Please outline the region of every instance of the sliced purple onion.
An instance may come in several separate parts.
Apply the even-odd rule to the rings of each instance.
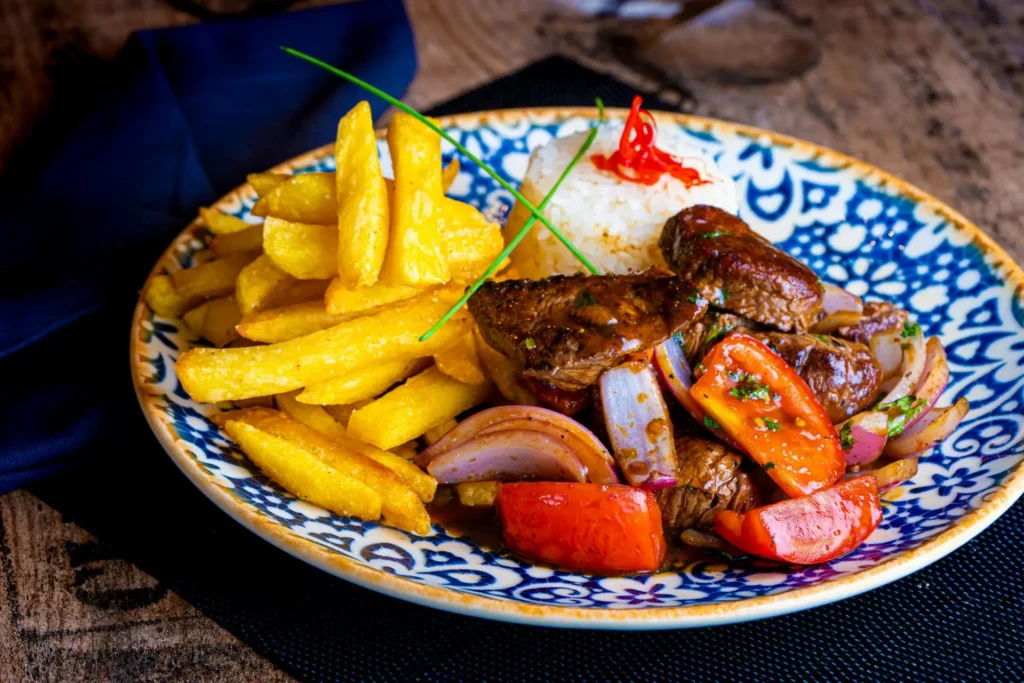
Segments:
[[[918,454],[933,447],[952,434],[969,411],[969,401],[962,396],[954,405],[944,408],[933,408],[911,427],[906,429],[899,437],[890,440],[884,450],[885,455],[892,458],[904,458]]]
[[[880,403],[885,404],[892,403],[913,393],[921,379],[925,364],[925,341],[922,334],[918,333],[906,338],[901,338],[901,344],[902,360],[899,375],[893,378],[895,382],[888,390],[887,394],[881,399]]]
[[[871,463],[880,457],[887,441],[888,431],[888,417],[885,411],[867,411],[854,416],[837,427],[847,465],[863,465]]]
[[[587,470],[574,453],[557,438],[534,431],[516,430],[503,430],[475,437],[433,459],[426,470],[441,484],[493,480],[505,481],[527,479],[587,482]]]
[[[921,377],[913,393],[917,398],[925,401],[926,407],[907,422],[905,430],[917,423],[936,403],[945,389],[950,376],[948,361],[945,350],[938,338],[932,337],[927,340],[925,351],[925,359]]]

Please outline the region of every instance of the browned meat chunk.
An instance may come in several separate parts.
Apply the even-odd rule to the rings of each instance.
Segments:
[[[660,237],[659,246],[667,263],[680,275],[694,281],[701,293],[715,306],[783,331],[806,331],[818,317],[823,292],[819,280],[809,268],[751,230],[741,219],[718,208],[701,205],[685,209],[667,221]]]
[[[541,280],[512,280],[485,283],[469,301],[469,308],[488,344],[522,364],[525,374],[562,389],[575,390],[591,385],[604,369],[615,366],[631,354],[659,344],[677,330],[683,329],[706,312],[707,301],[697,295],[693,283],[661,269],[652,269],[639,274],[599,276],[555,276]]]
[[[907,311],[900,309],[888,302],[865,302],[861,319],[857,323],[839,328],[836,333],[839,337],[861,343],[866,344],[871,337],[882,332],[891,332],[901,330],[908,319]]]
[[[741,469],[743,459],[741,455],[718,442],[695,436],[684,436],[676,439],[676,450],[679,464],[677,470],[678,486],[657,492],[657,500],[662,513],[663,525],[666,529],[683,530],[691,528],[710,529],[716,515],[725,510],[744,512],[760,504],[760,496],[749,475]]]
[[[789,334],[770,332],[751,332],[752,336],[763,342],[790,364],[807,383],[822,404],[833,423],[838,423],[866,409],[874,403],[880,392],[883,376],[880,366],[868,349],[863,344],[821,335],[801,334]]]
[[[710,351],[712,347],[732,332],[746,332],[762,330],[762,326],[747,318],[733,314],[708,310],[700,320],[696,321],[682,332],[685,356],[692,366],[698,362]]]

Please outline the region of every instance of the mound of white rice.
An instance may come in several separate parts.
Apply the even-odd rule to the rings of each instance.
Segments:
[[[735,214],[738,208],[734,183],[710,158],[684,141],[681,134],[664,127],[658,130],[657,147],[682,159],[686,166],[696,169],[710,183],[689,187],[666,172],[656,184],[649,186],[628,181],[611,172],[598,170],[590,158],[596,154],[610,155],[617,149],[624,125],[618,122],[602,126],[591,148],[555,194],[544,213],[555,226],[603,272],[625,273],[664,264],[657,243],[665,221],[686,207],[699,204],[713,205]],[[541,223],[537,223],[510,257],[521,277],[540,278],[555,274],[569,274],[585,270],[579,260]],[[579,150],[588,133],[582,132],[553,140],[534,150],[520,192],[535,206],[540,203]],[[506,242],[516,234],[531,214],[518,203],[509,215],[504,231]]]

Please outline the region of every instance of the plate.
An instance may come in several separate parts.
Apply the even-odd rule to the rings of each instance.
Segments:
[[[175,377],[173,365],[180,352],[194,342],[178,320],[155,316],[141,301],[135,310],[131,334],[131,367],[139,402],[158,440],[190,480],[229,515],[278,547],[334,575],[394,597],[468,615],[549,626],[632,629],[694,627],[763,618],[833,602],[896,580],[954,551],[1002,514],[1024,490],[1024,311],[1024,274],[1008,255],[975,225],[931,196],[870,165],[807,142],[732,123],[659,112],[660,126],[676,126],[736,179],[742,217],[757,230],[811,266],[823,279],[865,297],[895,301],[909,309],[928,335],[939,335],[948,350],[952,376],[941,403],[968,396],[972,409],[954,434],[922,459],[915,479],[885,495],[883,523],[860,549],[828,564],[796,568],[758,560],[726,564],[700,560],[680,570],[641,577],[597,577],[532,565],[451,534],[436,524],[430,536],[418,537],[375,523],[344,518],[293,498],[258,472],[208,417],[220,408],[192,402]],[[447,117],[440,123],[468,149],[517,182],[525,175],[530,150],[552,138],[587,128],[597,113],[591,109],[501,110]],[[466,163],[449,193],[497,216],[511,207],[511,196],[471,163]],[[206,248],[210,235],[194,222],[167,249],[149,276],[189,266]],[[272,169],[281,173],[334,169],[331,144]],[[217,202],[218,209],[246,219],[256,195],[245,185]],[[453,149],[445,142],[446,160]]]

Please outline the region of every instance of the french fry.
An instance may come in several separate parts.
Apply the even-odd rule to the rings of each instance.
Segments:
[[[351,414],[360,408],[370,403],[374,399],[364,399],[345,405],[328,405],[322,406],[328,413],[334,419],[340,424],[347,427]]]
[[[334,378],[307,386],[298,396],[298,401],[309,404],[327,405],[334,404],[348,404],[379,395],[396,383],[425,368],[422,360],[413,359],[384,362],[357,369]]]
[[[254,259],[253,253],[234,253],[192,268],[175,271],[170,275],[171,282],[179,295],[188,300],[202,301],[227,295],[233,292],[236,278],[243,268]]]
[[[203,321],[208,304],[207,302],[188,311],[182,315],[182,320],[187,329],[193,334],[201,337]]]
[[[178,317],[191,308],[194,308],[196,304],[185,299],[176,292],[168,275],[154,275],[146,284],[142,293],[142,298],[153,311],[160,315],[170,317]]]
[[[409,379],[403,384],[352,414],[347,428],[349,437],[369,443],[386,450],[418,437],[431,428],[486,400],[491,393],[492,385],[488,382],[472,385],[459,382],[449,377],[433,366]]]
[[[511,360],[498,351],[489,346],[479,333],[479,329],[474,326],[478,354],[483,366],[496,385],[500,393],[513,404],[520,405],[538,405],[537,399],[522,381],[521,369]]]
[[[399,445],[387,451],[397,457],[405,461],[413,461],[418,454],[419,450],[416,440],[414,440]]]
[[[477,481],[475,482],[464,482],[456,484],[455,488],[461,503],[466,506],[482,507],[493,506],[502,482],[496,481]]]
[[[272,434],[244,422],[233,420],[226,422],[225,430],[256,465],[275,481],[298,497],[338,514],[376,521],[381,516],[383,501],[382,495],[363,482],[344,473],[319,454],[304,446]]]
[[[442,170],[442,190],[446,194],[457,177],[461,169],[460,163],[457,158],[453,158]]]
[[[254,225],[241,219],[212,208],[200,207],[199,212],[200,218],[209,230],[216,235],[225,235],[246,230]]]
[[[327,329],[281,343],[254,347],[221,349],[193,348],[181,355],[176,365],[177,374],[184,388],[195,401],[216,402],[286,392],[388,360],[409,359],[433,354],[467,332],[470,325],[469,315],[461,311],[424,343],[418,338],[449,309],[461,293],[457,288],[442,288],[368,316],[359,317]]]
[[[379,282],[368,287],[352,288],[347,287],[338,277],[331,281],[325,296],[326,311],[332,315],[348,314],[360,312],[367,312],[382,306],[404,300],[410,299],[424,292],[422,288],[400,285],[395,286],[383,284]]]
[[[312,428],[342,445],[366,456],[390,469],[411,488],[423,502],[431,502],[437,487],[437,481],[413,464],[400,456],[357,441],[348,437],[345,428],[340,424],[322,407],[303,404],[295,400],[295,392],[276,396],[277,407],[287,415]]]
[[[238,274],[235,289],[235,293],[239,308],[243,315],[259,311],[269,307],[268,301],[274,294],[290,287],[295,283],[295,279],[278,267],[268,255],[263,254],[249,264]]]
[[[264,301],[264,308],[272,309],[310,301],[314,299],[322,301],[330,281],[325,279],[321,280],[293,280],[287,285],[273,291]]]
[[[211,250],[215,255],[220,256],[237,252],[257,252],[262,249],[263,241],[263,227],[259,225],[251,225],[244,230],[215,236],[209,245]]]
[[[243,412],[240,417],[244,422],[269,435],[285,440],[292,445],[309,453],[343,475],[362,482],[382,497],[381,513],[389,524],[419,534],[430,533],[430,519],[419,496],[393,471],[361,452],[349,441],[345,443],[325,436],[314,429],[278,411],[262,409],[251,409]],[[228,422],[229,427],[238,422]]]
[[[245,338],[266,343],[272,343],[285,341],[331,327],[352,318],[356,314],[328,315],[322,298],[249,314],[243,317],[237,326],[238,333]]]
[[[235,328],[242,317],[234,295],[224,297],[207,302],[202,325],[202,336],[217,347],[223,347],[236,339],[238,334]]]
[[[270,216],[264,221],[263,242],[263,250],[274,262],[282,270],[299,279],[324,279],[336,276],[338,272],[337,254],[338,244],[338,230],[336,226],[293,222]]]
[[[441,204],[441,220],[442,244],[452,279],[456,281],[469,282],[477,278],[490,264],[505,246],[500,227],[495,223],[491,223],[475,206],[450,198],[444,198]]]
[[[337,210],[335,198],[335,174],[331,172],[309,172],[290,176],[278,184],[259,200],[250,212],[253,215],[271,216],[294,222],[318,224],[334,224],[337,219]]]
[[[447,375],[461,382],[469,384],[477,384],[485,381],[487,377],[479,359],[474,335],[470,333],[459,339],[453,344],[437,353],[433,357],[438,368]]]
[[[445,435],[449,431],[459,424],[454,418],[450,418],[442,423],[427,430],[423,436],[428,445],[432,445]]]
[[[337,231],[337,258],[336,271],[341,281],[348,287],[365,287],[376,283],[385,256],[388,240],[390,210],[387,193],[379,162],[371,112],[368,102],[361,101],[341,119],[338,126],[335,150],[336,173]]]
[[[254,190],[258,197],[264,197],[280,184],[291,176],[285,174],[265,172],[263,173],[254,173],[247,175],[247,181]]]
[[[451,276],[441,245],[440,214],[442,198],[440,137],[413,117],[399,111],[393,117],[388,128],[387,139],[395,172],[394,197],[391,213],[391,229],[387,251],[379,278],[387,284],[416,285],[422,286],[447,282]]]

